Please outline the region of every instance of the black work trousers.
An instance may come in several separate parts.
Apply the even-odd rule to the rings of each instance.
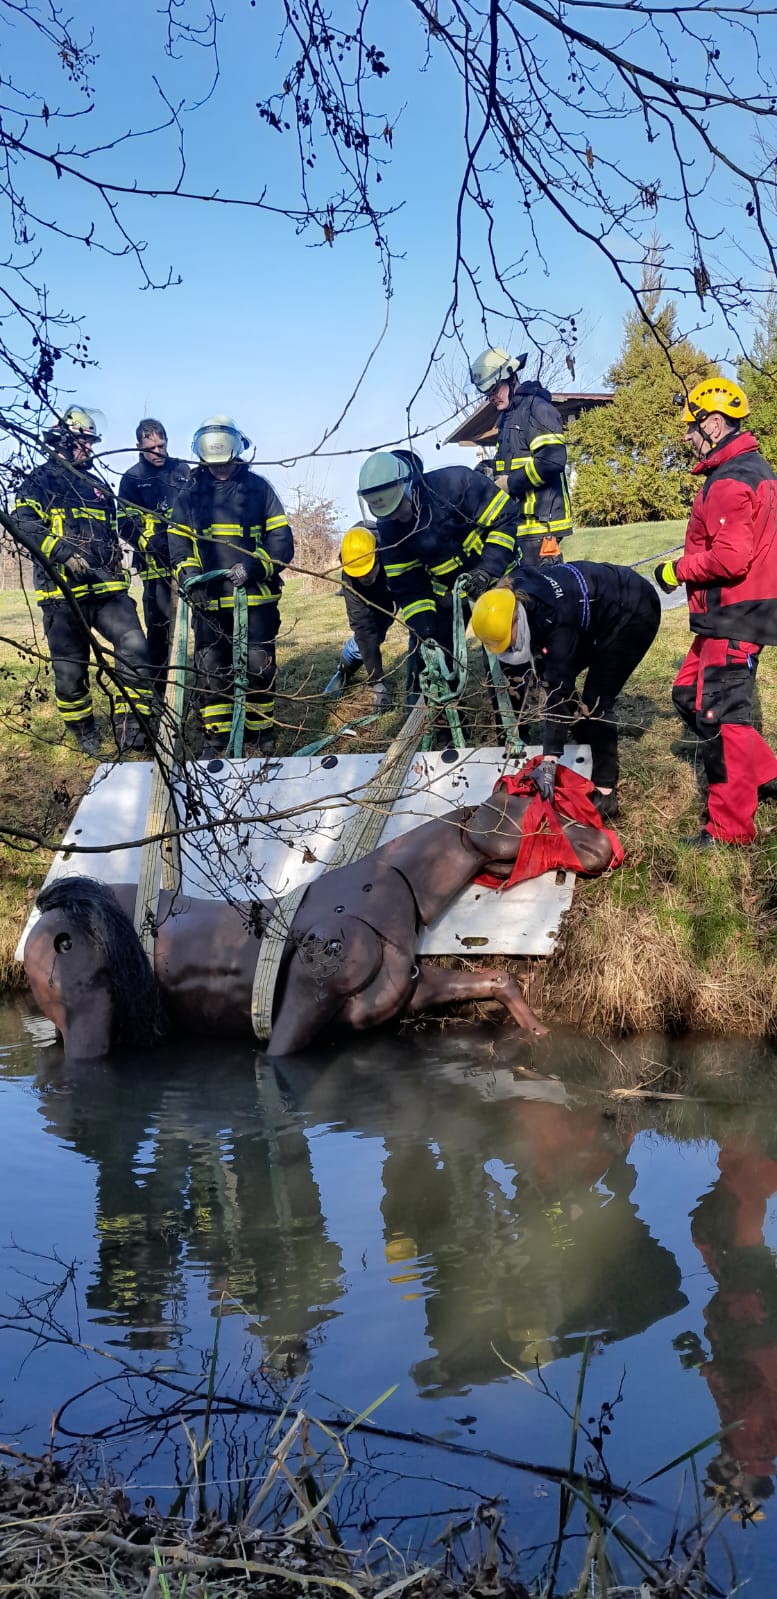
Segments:
[[[231,606],[212,611],[195,610],[195,648],[194,659],[195,681],[206,740],[211,747],[226,749],[231,729],[234,701],[233,634],[234,613]],[[279,626],[279,611],[276,603],[253,605],[248,605],[248,662],[245,727],[246,743],[255,743],[261,734],[272,730],[274,717],[275,641]]]
[[[172,607],[172,585],[168,578],[149,578],[143,581],[143,609],[149,657],[156,691],[161,698],[164,694],[169,657]]]
[[[134,711],[146,719],[152,710],[152,676],[146,640],[142,631],[134,601],[124,592],[80,598],[78,604],[85,623],[112,646],[120,689],[106,682],[107,691],[113,696],[113,710],[119,714]],[[53,667],[57,707],[68,726],[92,719],[93,707],[89,684],[90,639],[64,599],[42,603],[42,618]]]

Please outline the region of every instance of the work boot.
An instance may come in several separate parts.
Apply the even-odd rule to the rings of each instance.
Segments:
[[[777,779],[772,779],[758,787],[757,795],[759,804],[773,802],[777,802]]]
[[[145,750],[147,746],[146,733],[132,713],[122,713],[116,717],[115,726],[115,737],[117,749],[120,754]]]
[[[220,759],[225,756],[229,740],[227,735],[215,734],[204,739],[199,758],[203,760]]]
[[[723,848],[730,847],[725,840],[720,840],[714,837],[706,829],[702,829],[698,834],[679,838],[678,842],[687,847],[699,850],[707,850],[711,848],[721,847]]]
[[[101,739],[93,715],[73,725],[73,731],[77,746],[80,751],[90,756],[95,756],[99,754],[101,746]]]
[[[269,757],[273,755],[275,751],[275,734],[270,728],[259,734],[258,745],[258,751],[261,757]]]
[[[607,821],[613,820],[620,814],[617,788],[606,794],[595,787],[590,797],[602,820]]]

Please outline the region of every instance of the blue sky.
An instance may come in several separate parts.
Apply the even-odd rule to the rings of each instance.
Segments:
[[[163,292],[143,290],[138,265],[59,239],[46,239],[42,267],[52,300],[83,313],[99,369],[77,380],[78,396],[106,413],[108,447],[131,447],[136,419],[147,411],[166,420],[173,451],[186,455],[193,430],[209,412],[231,412],[256,444],[256,456],[285,498],[298,485],[333,497],[345,525],[356,509],[354,488],[360,457],[327,453],[368,449],[403,434],[406,404],[420,378],[450,297],[454,251],[454,207],[462,161],[460,83],[438,52],[429,64],[410,0],[375,0],[370,33],[392,65],[388,77],[372,86],[374,103],[386,107],[395,124],[392,162],[381,190],[389,204],[402,206],[392,224],[396,263],[388,333],[350,413],[336,435],[315,459],[306,459],[344,405],[384,321],[385,305],[376,249],[368,232],[311,249],[313,233],[298,235],[285,218],[171,200],[126,200],[121,214],[134,237],[149,241],[144,258],[152,275],[164,277],[170,265],[184,282]],[[273,51],[281,11],[275,0],[226,0],[220,37],[221,77],[210,100],[187,119],[188,185],[252,196],[265,184],[269,200],[297,199],[293,135],[277,135],[260,121],[254,103],[280,79]],[[176,63],[164,56],[158,0],[112,0],[109,7],[81,0],[77,29],[94,19],[99,57],[91,73],[97,108],[73,128],[73,140],[98,145],[110,134],[153,121],[163,109],[152,79],[156,73],[172,100],[184,91],[193,100],[206,88],[212,64],[205,51],[189,48]],[[549,270],[537,260],[523,213],[503,178],[493,178],[493,195],[501,249],[507,261],[527,252],[521,291],[530,302],[580,314],[588,332],[578,355],[575,388],[597,388],[618,350],[628,299],[593,248],[538,210]],[[168,134],[133,141],[111,156],[94,156],[88,169],[162,187],[176,174],[176,136]],[[50,59],[18,31],[0,31],[0,46],[13,45],[18,75],[65,109],[85,103]],[[84,233],[103,213],[65,182],[25,171],[24,194],[45,213]],[[413,409],[415,425],[433,430],[420,446],[428,466],[468,458],[460,450],[435,448],[450,430],[444,401],[431,378]],[[604,154],[606,138],[621,150],[638,149],[639,129],[625,125],[592,128],[591,143]],[[485,344],[473,303],[464,306],[464,336],[471,356]],[[522,335],[494,317],[492,334],[517,348]],[[661,171],[662,150],[645,146],[645,179]],[[723,334],[714,329],[699,338],[713,354],[724,354]],[[332,0],[336,21],[351,15],[351,0]],[[677,224],[671,208],[660,224],[668,242]],[[563,73],[568,65],[557,53],[548,57],[548,71]],[[323,156],[321,192],[334,174]]]

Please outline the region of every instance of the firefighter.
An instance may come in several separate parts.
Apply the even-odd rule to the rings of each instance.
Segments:
[[[508,491],[520,508],[517,526],[516,556],[525,565],[536,567],[563,561],[559,542],[572,531],[571,503],[565,468],[567,457],[561,419],[548,391],[538,382],[519,382],[519,375],[526,363],[527,355],[512,357],[501,348],[488,348],[471,367],[471,381],[478,391],[490,400],[499,414],[499,430],[495,469],[497,486]]]
[[[463,576],[468,598],[472,601],[503,576],[515,555],[515,507],[506,491],[495,487],[483,473],[464,466],[441,467],[425,473],[405,452],[377,452],[366,459],[359,477],[359,495],[377,521],[378,548],[390,589],[404,621],[418,640],[434,640],[446,650],[451,651],[453,617],[451,595],[456,579]]]
[[[352,633],[343,646],[337,670],[323,692],[326,696],[340,695],[363,664],[366,668],[368,681],[373,691],[373,710],[379,714],[388,711],[392,704],[391,690],[385,680],[381,649],[397,611],[397,603],[389,588],[378,550],[375,532],[358,523],[344,535],[340,553],[342,568],[342,592]],[[406,696],[417,691],[415,664],[416,654],[411,650],[408,654]]]
[[[101,748],[89,686],[89,629],[101,635],[111,644],[122,689],[114,701],[116,742],[119,750],[142,748],[152,708],[152,679],[148,651],[135,606],[128,593],[129,574],[123,569],[113,491],[92,470],[92,453],[100,435],[91,412],[74,404],[44,437],[51,458],[32,472],[23,483],[13,512],[20,530],[57,569],[56,579],[38,562],[33,563],[36,591],[52,662],[57,707],[81,750],[93,756]],[[82,622],[63,594],[62,581],[66,582],[83,618]]]
[[[754,434],[740,429],[750,410],[746,395],[737,383],[715,376],[698,384],[685,399],[686,440],[696,458],[692,471],[703,480],[691,510],[682,558],[661,563],[655,570],[655,580],[666,593],[686,583],[691,631],[696,635],[675,681],[671,697],[679,714],[700,740],[700,752],[708,784],[707,819],[700,832],[684,842],[701,849],[719,844],[750,845],[755,835],[754,817],[759,800],[777,798],[777,758],[751,723],[758,658],[764,645],[777,643],[777,478],[760,453]]]
[[[545,691],[543,761],[531,775],[541,795],[552,803],[557,764],[566,742],[588,742],[592,751],[593,801],[605,821],[618,815],[618,731],[613,709],[615,700],[658,633],[661,612],[658,596],[651,583],[628,567],[582,561],[539,570],[519,566],[500,586],[482,596],[473,609],[472,626],[479,640],[501,660],[507,675],[524,688],[528,672],[535,676]],[[584,669],[587,674],[580,701],[576,702],[575,681]]]
[[[143,418],[135,429],[140,458],[121,478],[119,489],[121,537],[132,547],[143,586],[143,609],[149,653],[157,692],[163,695],[169,654],[172,601],[172,588],[167,537],[167,522],[175,499],[190,475],[186,463],[169,455],[166,430],[161,422],[153,418]]]
[[[246,591],[248,606],[248,686],[245,717],[246,753],[272,754],[274,747],[275,642],[279,626],[279,600],[282,588],[281,573],[295,554],[292,533],[282,505],[270,483],[239,457],[251,443],[230,417],[216,416],[206,420],[193,437],[192,452],[200,462],[176,500],[168,536],[172,569],[185,588],[192,578],[205,574],[207,580],[188,589],[194,607],[196,684],[199,693],[205,738],[202,754],[205,758],[224,754],[228,744],[232,720],[234,687],[233,658],[234,593],[239,587]]]

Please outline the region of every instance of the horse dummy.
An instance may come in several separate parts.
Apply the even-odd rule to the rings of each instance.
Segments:
[[[507,972],[486,967],[473,971],[443,969],[415,962],[419,930],[435,921],[467,883],[486,871],[501,881],[509,876],[522,840],[522,825],[532,799],[499,789],[480,806],[461,808],[421,825],[356,861],[313,880],[291,923],[275,995],[269,1056],[284,1056],[303,1050],[322,1032],[340,1028],[361,1030],[459,1001],[498,999],[523,1031],[538,1037],[546,1031],[525,1003],[515,979]],[[115,1050],[153,1047],[166,1033],[191,1032],[252,1036],[251,996],[260,938],[274,907],[268,902],[238,905],[162,892],[158,905],[153,971],[131,924],[137,884],[108,888],[82,876],[60,877],[37,896],[40,916],[27,937],[23,959],[35,1003],[57,1027],[68,1059],[100,1059]],[[567,821],[562,824],[582,869],[593,874],[608,869],[613,845],[598,828]]]

